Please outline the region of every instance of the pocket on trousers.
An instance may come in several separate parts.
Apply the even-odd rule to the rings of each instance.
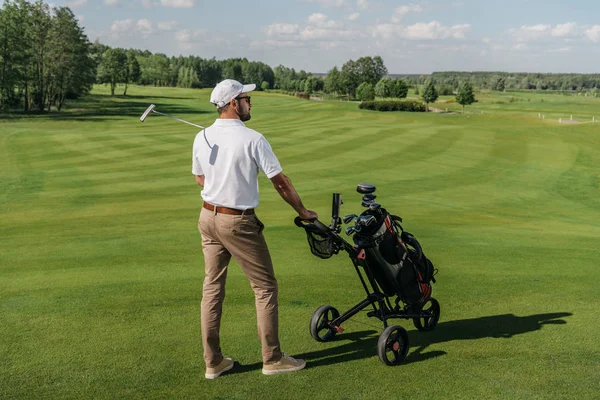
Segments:
[[[254,215],[244,215],[239,217],[239,218],[236,222],[234,230],[234,234],[259,234],[264,230],[264,226],[260,220]]]

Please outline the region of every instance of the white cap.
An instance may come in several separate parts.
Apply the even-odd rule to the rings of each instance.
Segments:
[[[236,98],[239,94],[255,90],[256,86],[255,84],[251,84],[243,85],[239,82],[235,80],[230,79],[226,79],[216,85],[211,94],[210,99],[210,103],[215,104],[219,108],[220,108],[228,104],[232,99]]]

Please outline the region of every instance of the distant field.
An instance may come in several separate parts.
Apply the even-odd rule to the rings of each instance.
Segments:
[[[111,97],[104,86],[60,113],[29,117],[0,115],[0,399],[57,398],[342,399],[595,399],[600,392],[599,273],[600,203],[600,124],[558,125],[558,117],[585,121],[600,117],[600,99],[523,93],[477,93],[480,102],[466,108],[468,115],[385,113],[358,110],[356,102],[306,101],[285,95],[253,93],[251,127],[265,134],[307,206],[329,219],[332,192],[343,194],[342,214],[361,212],[357,182],[374,182],[382,206],[404,218],[404,227],[417,236],[440,272],[433,294],[441,303],[442,317],[434,332],[417,332],[410,321],[397,321],[409,331],[411,348],[405,365],[387,368],[377,358],[376,343],[383,324],[361,313],[344,324],[345,332],[329,343],[317,343],[310,337],[308,323],[315,308],[328,303],[344,311],[365,297],[349,259],[342,254],[325,261],[311,255],[303,232],[293,225],[294,214],[262,176],[260,214],[280,285],[281,339],[284,351],[308,359],[306,371],[273,377],[262,376],[252,291],[237,264],[230,267],[222,331],[223,351],[241,363],[233,372],[214,381],[205,381],[200,338],[200,305],[203,268],[197,221],[200,205],[199,189],[191,176],[190,155],[196,129],[166,118],[151,116],[142,124],[138,118],[148,105],[202,125],[210,125],[217,115],[208,101],[210,91],[131,86],[128,97]],[[460,104],[439,102],[434,106],[459,111]]]

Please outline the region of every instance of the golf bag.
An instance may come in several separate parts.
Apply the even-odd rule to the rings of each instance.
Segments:
[[[388,213],[383,208],[375,212],[367,210],[362,215],[373,215],[377,217],[376,222],[372,228],[363,230],[354,235],[354,243],[365,251],[359,254],[359,258],[363,258],[368,265],[384,294],[388,296],[397,295],[408,305],[421,304],[429,299],[432,291],[430,282],[435,282],[433,264],[423,253],[421,246],[415,237],[402,229],[400,217]]]

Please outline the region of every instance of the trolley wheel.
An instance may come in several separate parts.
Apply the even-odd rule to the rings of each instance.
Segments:
[[[318,308],[312,315],[310,323],[310,331],[311,335],[316,341],[323,342],[329,341],[337,334],[337,330],[329,324],[339,316],[339,313],[337,309],[329,305],[325,305]]]
[[[409,339],[407,331],[400,326],[388,326],[380,335],[377,346],[378,356],[383,363],[390,366],[397,365],[403,363],[407,355],[409,348]]]
[[[420,317],[413,318],[413,322],[416,328],[421,331],[428,331],[433,330],[436,326],[438,322],[440,314],[440,306],[438,301],[434,298],[430,298],[424,303],[420,307]]]

